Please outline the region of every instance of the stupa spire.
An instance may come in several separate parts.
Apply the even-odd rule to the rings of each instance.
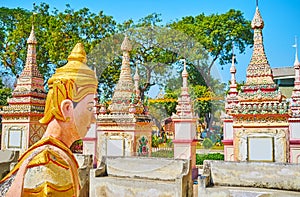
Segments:
[[[232,64],[230,70],[231,75],[230,88],[228,94],[226,98],[226,106],[225,104],[226,113],[229,114],[231,113],[231,111],[236,104],[238,103],[238,99],[237,96],[238,94],[236,80],[235,74],[236,74],[235,60],[234,49],[234,43],[232,43]]]
[[[183,83],[183,88],[187,88],[188,86],[187,77],[188,79],[188,73],[186,69],[186,61],[187,60],[183,59],[184,64],[184,68],[182,73]]]
[[[176,115],[172,116],[175,117],[179,116],[181,118],[189,118],[193,117],[193,110],[192,103],[188,90],[188,83],[187,81],[188,73],[186,69],[186,61],[187,60],[183,59],[184,67],[182,74],[183,82],[181,89],[181,94],[179,98],[178,99],[178,104],[176,107]]]
[[[27,40],[27,44],[28,44],[26,61],[24,69],[21,74],[20,77],[26,76],[33,77],[42,77],[38,69],[36,59],[36,49],[37,41],[35,35],[34,28],[33,24],[32,27],[30,35],[28,39]]]
[[[294,64],[295,74],[295,78],[293,91],[291,97],[292,100],[290,104],[290,108],[292,112],[292,117],[300,117],[300,80],[300,63],[298,59],[298,52],[297,39],[295,36],[295,44],[292,46],[295,47],[295,59]]]
[[[117,84],[112,98],[112,102],[110,106],[109,107],[110,112],[113,113],[128,113],[128,108],[130,104],[132,98],[132,94],[134,90],[134,86],[133,81],[131,75],[130,61],[130,57],[129,53],[132,49],[132,46],[127,36],[126,35],[121,45],[121,49],[123,52],[121,71],[119,80]]]
[[[232,64],[230,69],[231,77],[231,85],[232,85],[236,84],[236,80],[235,76],[236,72],[235,62],[234,47],[234,43],[232,43]]]
[[[246,85],[250,85],[269,84],[274,84],[272,72],[266,56],[263,43],[263,39],[262,30],[264,27],[264,22],[261,16],[258,6],[256,6],[256,10],[254,16],[254,17],[251,23],[251,26],[254,31],[254,37],[253,52],[252,57],[247,69],[247,78]]]
[[[294,66],[299,65],[300,65],[300,63],[298,59],[298,47],[297,38],[295,35],[295,44],[292,46],[295,47],[295,57]]]
[[[24,135],[28,137],[26,137],[26,142],[24,142],[24,147],[27,148],[34,144],[37,140],[41,138],[46,128],[46,127],[40,125],[38,120],[43,117],[45,105],[46,93],[44,89],[44,81],[43,77],[39,72],[36,60],[36,49],[37,41],[34,30],[33,24],[31,31],[27,41],[28,44],[26,62],[24,68],[21,74],[18,78],[15,88],[12,94],[12,98],[8,98],[8,106],[4,106],[2,113],[3,122],[13,124],[17,123],[19,126],[23,125],[24,131]],[[19,148],[23,149],[23,146]]]
[[[235,73],[236,75],[235,59],[234,48],[234,41],[232,44],[232,64],[230,69],[231,77],[230,85],[229,96],[231,98],[236,97],[238,92],[237,89],[236,78]]]

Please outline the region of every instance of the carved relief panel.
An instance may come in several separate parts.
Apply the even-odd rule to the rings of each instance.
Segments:
[[[261,129],[259,130],[254,128],[248,129],[242,129],[236,129],[234,137],[235,160],[240,161],[258,161],[281,162],[287,162],[288,149],[287,148],[288,128],[274,129]]]

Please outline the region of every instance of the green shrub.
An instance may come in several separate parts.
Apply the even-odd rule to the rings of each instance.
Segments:
[[[196,165],[203,165],[203,161],[206,160],[224,160],[224,154],[218,153],[211,153],[209,154],[196,154]]]
[[[213,147],[214,144],[211,139],[208,138],[204,138],[203,142],[202,143],[202,144],[205,149],[209,149],[209,148]]]
[[[152,135],[152,147],[158,147],[159,143],[159,139],[156,135]]]

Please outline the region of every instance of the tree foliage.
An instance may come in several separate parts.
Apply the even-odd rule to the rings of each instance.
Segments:
[[[169,74],[172,69],[172,65],[177,59],[177,54],[165,47],[166,43],[165,40],[166,36],[164,31],[164,27],[157,25],[162,21],[159,14],[153,13],[139,20],[136,24],[131,21],[131,25],[128,25],[128,21],[123,25],[131,28],[124,29],[125,33],[129,36],[131,40],[133,45],[132,58],[133,65],[137,65],[140,71],[140,75],[145,77],[141,79],[140,86],[141,97],[143,101],[145,92],[149,90],[151,86],[157,84],[161,86],[165,85],[166,79],[168,79]]]
[[[170,26],[175,29],[179,30],[185,33],[200,43],[209,54],[211,56],[212,60],[206,63],[207,65],[204,66],[199,63],[194,64],[197,68],[204,78],[207,76],[210,77],[211,73],[211,69],[214,64],[218,59],[220,65],[224,65],[230,62],[232,55],[231,51],[232,47],[232,42],[234,42],[235,47],[239,49],[239,53],[243,53],[248,45],[251,45],[253,42],[252,38],[253,34],[251,30],[250,21],[245,19],[242,12],[237,10],[232,9],[227,12],[223,14],[212,14],[207,16],[203,13],[194,17],[190,16],[184,17],[180,20],[171,24]],[[210,80],[206,79],[209,84]]]
[[[7,98],[11,97],[12,91],[11,89],[4,86],[2,82],[2,80],[0,77],[0,106],[6,106],[7,104]]]
[[[10,67],[15,74],[15,66],[11,66],[16,64],[16,62],[18,54],[17,53],[23,48],[18,45],[19,38],[13,37],[12,39],[11,36],[12,32],[14,32],[19,22],[20,21],[30,17],[30,12],[21,8],[11,9],[3,7],[1,7],[0,10],[0,58],[1,64],[2,64],[7,67]],[[14,46],[13,48],[12,44],[12,40],[15,39],[13,44]]]
[[[6,46],[0,55],[3,64],[12,69],[13,73],[20,72],[20,68],[25,65],[26,53],[26,42],[30,32],[33,23],[38,43],[37,52],[37,63],[42,74],[48,78],[55,67],[60,67],[66,63],[68,55],[77,42],[81,42],[84,44],[86,52],[88,53],[99,43],[101,39],[111,34],[115,31],[115,27],[116,23],[111,16],[104,15],[102,11],[97,14],[90,12],[88,8],[83,8],[77,11],[73,10],[68,4],[63,12],[59,12],[55,7],[51,12],[49,4],[42,3],[39,5],[34,6],[33,12],[22,10],[16,10],[17,14],[13,23],[16,26],[7,30]],[[0,21],[5,20],[1,17]]]
[[[179,102],[164,102],[163,105],[166,111],[168,116],[171,116],[173,112],[174,114],[176,111],[176,107],[178,103]],[[175,91],[167,90],[164,96],[164,99],[177,99],[180,92],[179,93],[179,89],[176,90],[178,91]]]
[[[83,42],[88,56],[88,65],[93,66],[96,70],[99,81],[100,93],[107,98],[111,98],[115,85],[119,78],[121,63],[122,63],[120,46],[124,38],[124,33],[128,35],[134,48],[131,54],[131,66],[133,71],[137,65],[141,76],[140,89],[143,96],[153,84],[165,86],[165,98],[177,98],[180,93],[182,64],[178,64],[180,59],[186,59],[189,78],[188,78],[193,99],[211,94],[215,96],[222,96],[224,88],[220,82],[212,78],[211,73],[212,66],[219,60],[220,66],[230,62],[232,41],[234,42],[240,53],[244,52],[246,47],[252,44],[252,34],[249,21],[244,18],[241,11],[231,10],[224,14],[214,14],[207,16],[203,14],[194,17],[190,16],[185,17],[180,20],[169,25],[162,25],[160,14],[153,13],[135,22],[130,19],[121,24],[116,24],[113,17],[105,15],[102,11],[96,14],[91,12],[87,7],[76,11],[67,4],[65,10],[60,11],[55,8],[51,9],[45,2],[34,6],[33,12],[19,8],[15,9],[0,8],[0,63],[8,68],[15,74],[20,72],[25,63],[27,49],[26,42],[33,24],[35,28],[36,37],[38,42],[37,51],[37,62],[41,73],[45,76],[45,80],[50,77],[56,67],[60,67],[66,63],[68,55],[77,42]],[[210,122],[215,107],[221,105],[206,101],[194,101],[195,109],[199,116]],[[175,112],[176,102],[161,105],[157,104],[152,106],[151,113],[157,115],[156,119],[162,119]],[[176,68],[178,73],[173,72]]]

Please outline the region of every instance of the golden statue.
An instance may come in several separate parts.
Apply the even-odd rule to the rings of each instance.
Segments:
[[[64,66],[57,69],[55,74],[48,80],[49,90],[47,96],[44,117],[39,121],[44,124],[48,124],[46,131],[42,139],[31,147],[20,157],[19,161],[13,170],[5,177],[0,182],[0,195],[11,196],[52,196],[59,197],[78,196],[80,191],[80,186],[78,174],[78,166],[77,162],[69,148],[73,142],[85,136],[89,128],[91,123],[95,122],[94,103],[94,96],[96,92],[98,83],[94,72],[86,64],[86,54],[82,44],[78,43],[74,48],[68,58],[68,63]]]

